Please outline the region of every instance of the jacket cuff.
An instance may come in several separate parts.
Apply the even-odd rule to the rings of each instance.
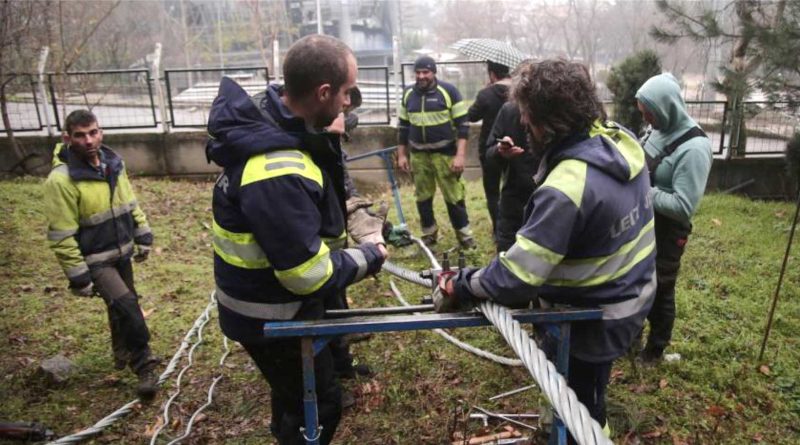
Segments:
[[[454,293],[457,298],[466,300],[471,299],[491,300],[490,296],[479,282],[481,273],[485,269],[471,268],[460,269],[453,281]]]
[[[463,139],[468,139],[469,135],[469,125],[465,123],[458,126],[457,137]]]
[[[385,259],[376,245],[372,243],[365,243],[358,246],[359,249],[364,253],[367,263],[367,275],[373,275],[377,273],[381,270],[383,263]]]
[[[80,289],[84,288],[89,285],[92,281],[90,273],[86,271],[86,273],[76,277],[69,278],[69,288],[74,289]]]
[[[149,246],[153,244],[154,237],[151,230],[147,225],[142,227],[137,227],[134,232],[134,244],[140,245]]]

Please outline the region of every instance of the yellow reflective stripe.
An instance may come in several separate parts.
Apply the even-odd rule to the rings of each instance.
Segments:
[[[221,227],[214,221],[212,222],[213,242],[213,246],[215,253],[221,257],[225,262],[234,266],[249,269],[262,269],[269,268],[270,264],[265,254],[261,248],[257,243],[252,233],[243,233],[231,232]]]
[[[534,242],[517,233],[516,242],[509,250],[500,254],[500,263],[504,266],[514,275],[522,281],[532,286],[538,286],[544,284],[551,270],[563,260],[564,256]]]
[[[625,244],[614,254],[610,256],[591,259],[564,261],[564,270],[559,270],[562,266],[558,266],[553,270],[553,279],[548,279],[547,284],[555,286],[584,287],[600,285],[614,280],[624,275],[640,262],[649,256],[655,249],[654,225],[652,219],[640,232],[637,238]],[[575,271],[580,270],[575,266],[581,264],[593,264],[596,273],[580,276],[575,275]],[[620,258],[627,261],[624,265],[620,264],[613,272],[603,273],[610,269],[603,267]],[[556,277],[573,277],[571,278],[554,278]],[[572,267],[573,272],[569,273]]]
[[[456,119],[463,116],[467,114],[468,110],[467,104],[463,101],[461,101],[455,104],[454,104],[451,110],[452,118]]]
[[[553,188],[562,192],[579,208],[580,208],[586,181],[587,165],[584,161],[573,159],[569,159],[559,163],[556,167],[547,177],[541,187],[548,187]]]
[[[321,187],[323,186],[323,179],[321,171],[306,152],[298,150],[286,150],[283,151],[257,155],[250,158],[247,163],[243,172],[241,184],[242,187],[255,182],[288,175],[298,175],[314,181]]]
[[[436,111],[415,112],[409,113],[409,117],[408,119],[413,126],[424,127],[435,126],[449,123],[451,121],[450,112],[446,110]]]
[[[314,292],[324,285],[333,274],[333,267],[330,257],[330,249],[325,243],[321,243],[318,253],[308,260],[301,264],[293,268],[286,270],[275,270],[275,275],[282,285],[291,292],[298,295],[306,295]]]
[[[590,131],[590,136],[600,135],[613,145],[629,165],[630,171],[629,180],[637,176],[643,169],[646,161],[644,151],[638,141],[623,130],[616,127],[615,123],[610,123],[611,127],[604,126],[600,121],[595,121]]]
[[[403,120],[408,120],[409,118],[406,106],[404,104],[402,105],[401,105],[398,117]]]
[[[437,90],[443,95],[446,105],[448,109],[452,108],[453,104],[452,105],[452,100],[449,94],[446,90],[446,89],[441,86],[437,84]]]
[[[404,107],[407,105],[407,101],[409,96],[413,90],[413,88],[410,88],[406,90],[403,96],[402,103]]]
[[[347,238],[347,232],[343,230],[342,234],[337,237],[322,237],[322,241],[333,251],[342,249],[345,246]]]

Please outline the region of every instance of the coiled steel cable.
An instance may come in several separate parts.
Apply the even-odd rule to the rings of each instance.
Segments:
[[[129,402],[107,416],[100,420],[90,427],[71,435],[63,437],[48,443],[53,445],[72,444],[78,443],[87,440],[100,433],[105,429],[132,412],[134,407],[141,401],[137,398]],[[186,350],[189,346],[189,339],[193,337],[208,321],[208,313],[215,304],[212,292],[212,300],[195,322],[192,327],[185,335],[179,347],[168,364],[165,370],[160,376],[158,380],[159,385],[163,383],[174,371],[178,362]]]

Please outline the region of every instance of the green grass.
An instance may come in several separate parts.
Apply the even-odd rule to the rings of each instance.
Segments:
[[[799,270],[793,249],[763,368],[756,361],[793,214],[792,204],[750,201],[736,196],[707,195],[696,217],[678,285],[678,318],[671,352],[681,353],[682,360],[642,370],[623,358],[616,364],[608,398],[616,443],[749,443],[792,444],[800,442],[800,380],[798,342],[800,335]],[[62,273],[46,244],[40,178],[0,182],[0,327],[0,420],[41,422],[62,435],[85,428],[132,398],[135,379],[128,371],[113,371],[105,310],[100,300],[71,297]],[[383,333],[353,347],[354,356],[375,368],[375,377],[345,384],[357,394],[357,405],[346,412],[336,437],[339,444],[448,444],[452,427],[478,432],[479,422],[463,423],[463,414],[472,404],[508,412],[532,412],[546,404],[536,390],[490,403],[488,397],[532,382],[522,369],[509,369],[466,354],[431,332]],[[133,185],[156,233],[156,248],[148,262],[136,266],[136,281],[151,332],[154,351],[168,359],[207,304],[213,281],[210,247],[210,183],[136,179]],[[206,390],[215,376],[224,374],[205,418],[195,427],[191,443],[274,443],[267,429],[270,391],[238,344],[222,368],[217,364],[223,347],[214,310],[204,333],[204,344],[196,350],[194,367],[185,374],[180,398],[170,417],[179,419],[163,432],[164,439],[180,436],[191,413],[206,400]],[[146,443],[175,380],[169,382],[155,404],[142,407],[93,441],[97,443]],[[484,264],[493,256],[488,220],[479,183],[468,183],[468,205],[480,248],[468,258],[472,265]],[[39,362],[60,351],[76,363],[79,372],[63,387],[48,387],[35,375]],[[355,285],[348,295],[354,307],[397,305],[389,290],[389,275]],[[456,336],[497,353],[512,356],[502,340],[488,328],[455,331]],[[426,267],[426,260],[415,248],[392,249],[393,260],[412,268]],[[441,231],[440,251],[456,245],[440,196],[436,199]],[[403,188],[403,203],[412,230],[418,228],[410,187]],[[417,303],[425,290],[406,283],[396,282],[408,300]]]

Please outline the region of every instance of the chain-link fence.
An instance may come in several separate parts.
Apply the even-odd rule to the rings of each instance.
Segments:
[[[359,125],[389,125],[391,116],[390,76],[389,67],[377,66],[375,67],[359,67],[358,71],[357,84],[362,96],[362,105],[357,111],[359,118]]]
[[[47,75],[52,108],[57,129],[61,131],[65,117],[72,111],[79,109],[89,109],[99,116],[103,129],[119,129],[152,128],[157,126],[159,121],[157,116],[150,75],[147,69],[139,70],[123,70],[51,73]]]
[[[745,110],[744,125],[747,136],[746,149],[746,154],[780,154],[785,152],[786,144],[796,131],[800,131],[800,118],[797,113],[800,103],[786,102],[769,102],[753,101],[744,103]]]

